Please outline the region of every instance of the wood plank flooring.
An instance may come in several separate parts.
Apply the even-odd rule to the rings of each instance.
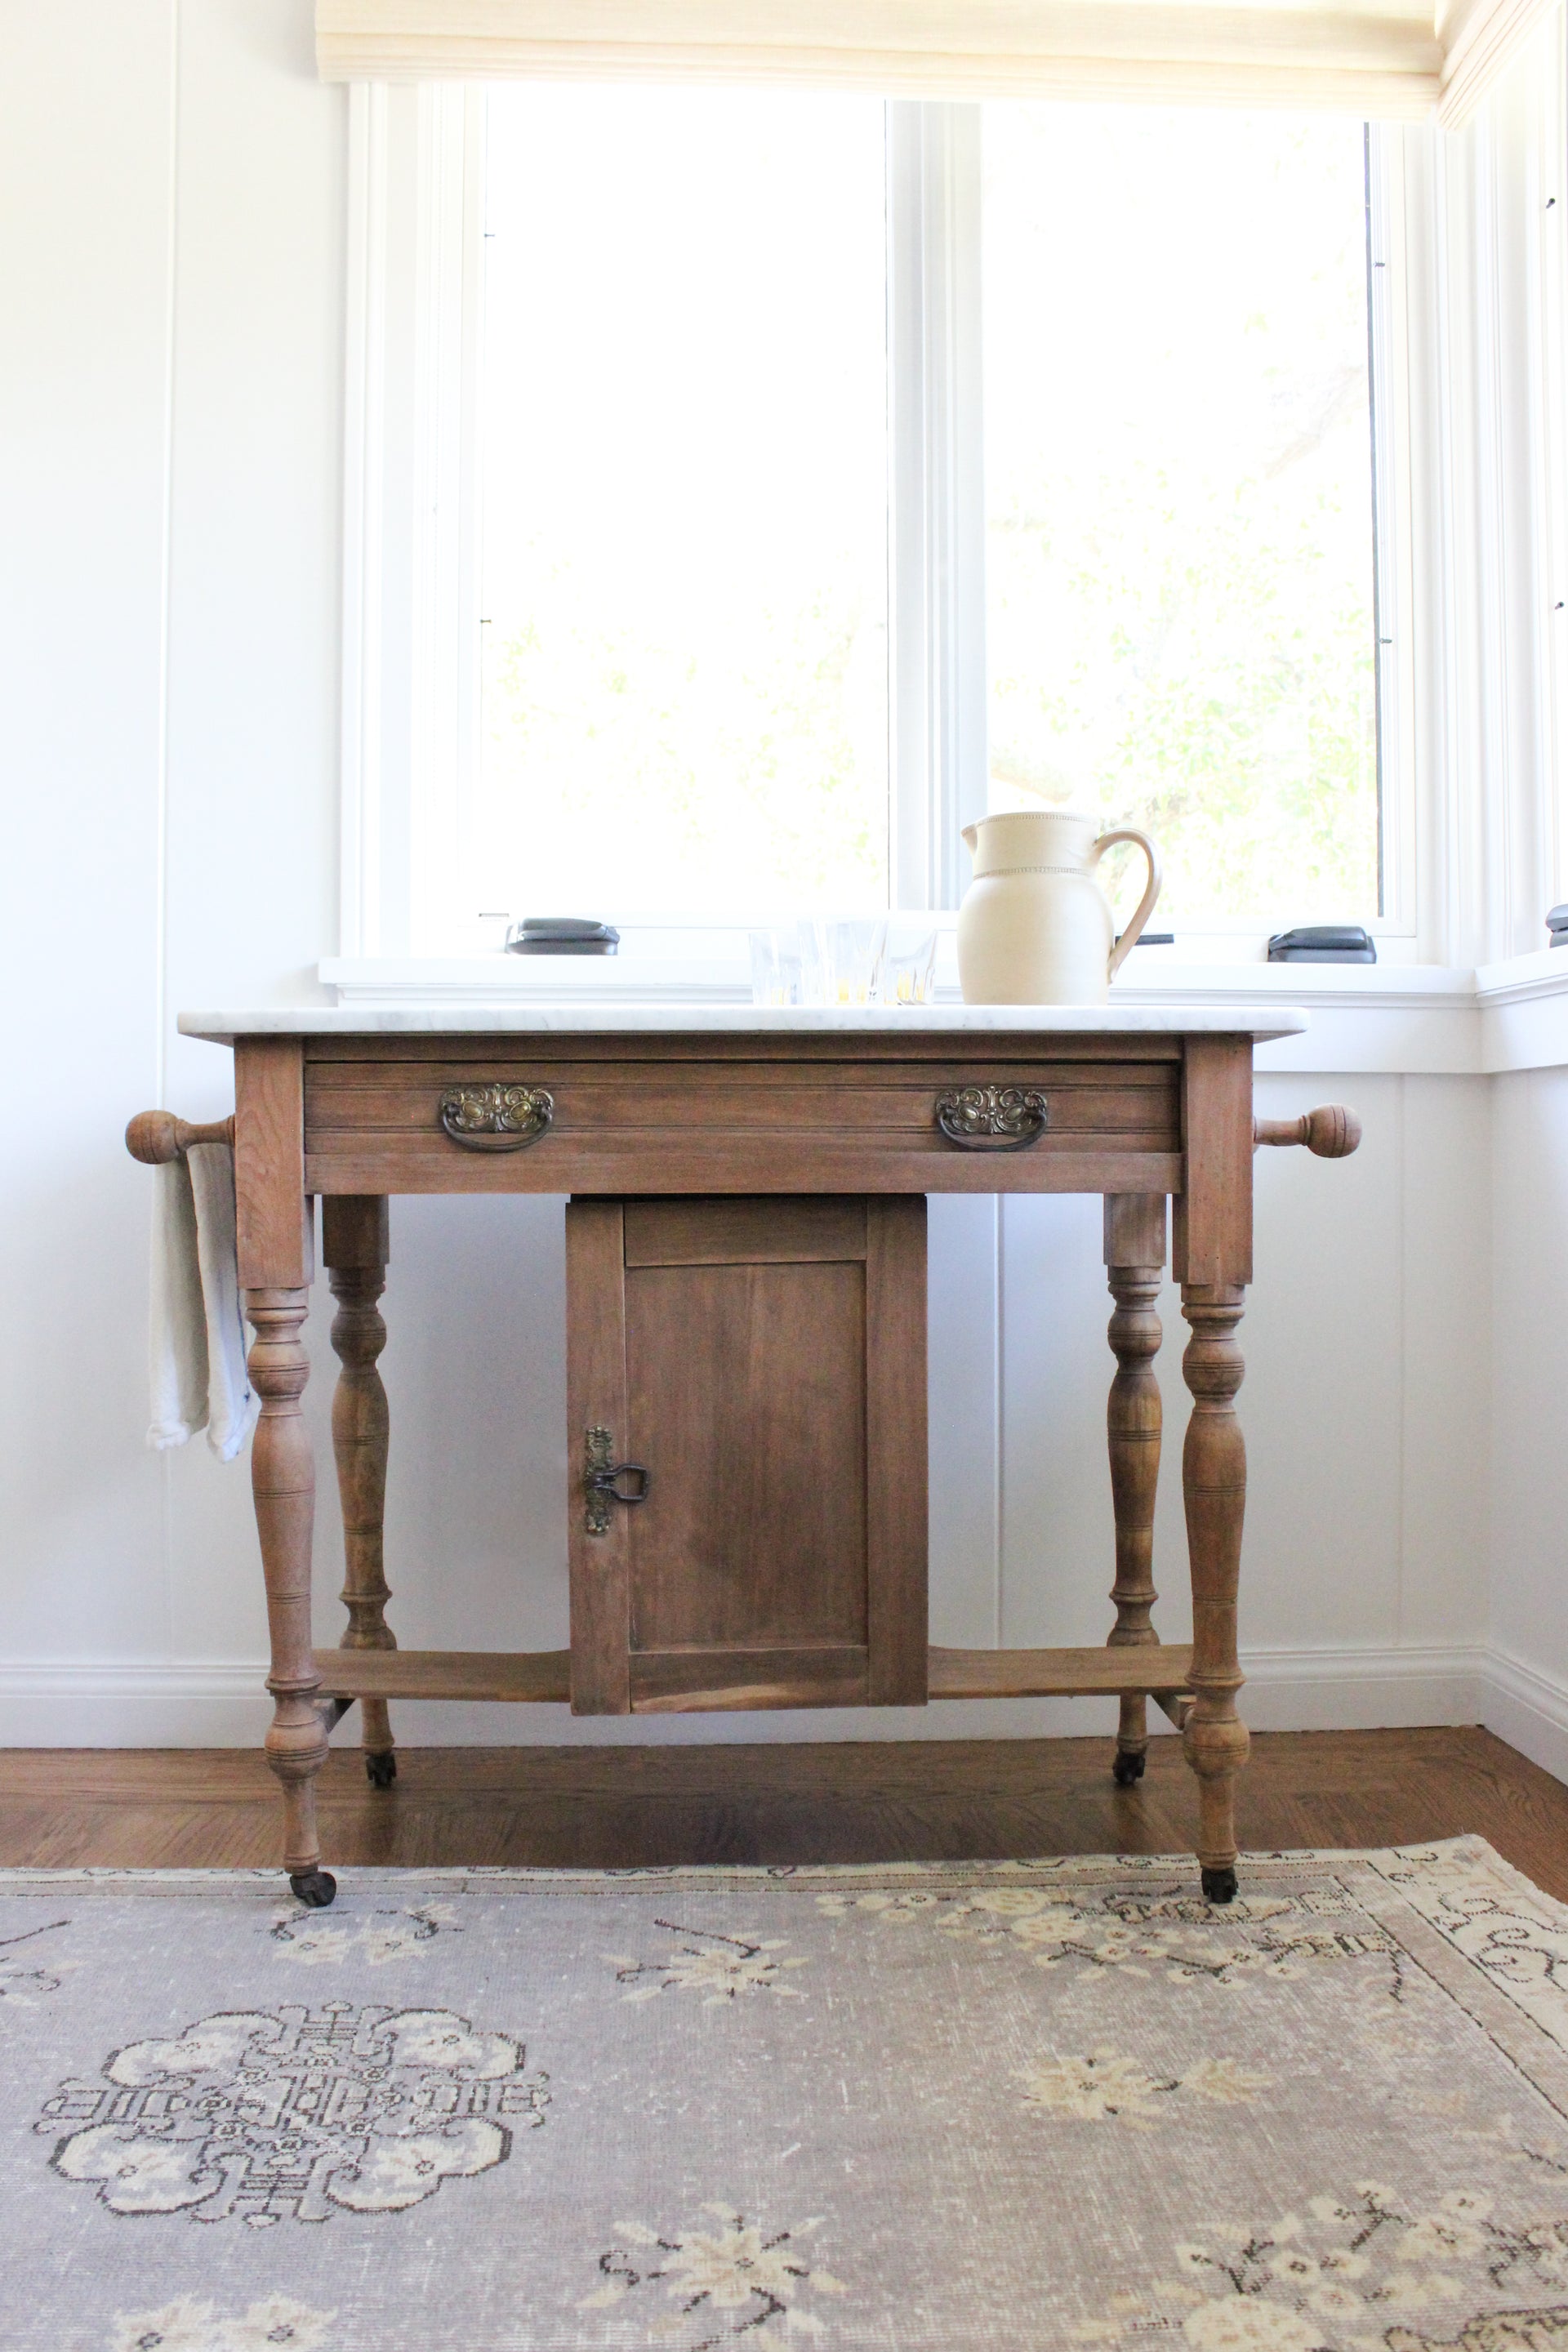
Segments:
[[[710,1862],[768,1864],[1191,1850],[1196,1795],[1174,1738],[1153,1740],[1146,1780],[1124,1793],[1110,1780],[1110,1742],[1090,1739],[629,1748],[402,1749],[395,1789],[373,1791],[355,1750],[335,1750],[320,1780],[323,1853],[330,1864],[520,1864],[605,1867]],[[1251,1848],[1398,1844],[1476,1831],[1546,1891],[1568,1900],[1568,1789],[1480,1728],[1257,1735],[1238,1800],[1241,1842]],[[258,1755],[242,1751],[0,1751],[0,1865],[268,1865],[278,1857],[276,1787]]]

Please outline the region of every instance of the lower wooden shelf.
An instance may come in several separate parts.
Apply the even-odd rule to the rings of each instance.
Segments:
[[[1192,1659],[1191,1645],[1143,1645],[1139,1647],[974,1650],[931,1647],[928,1653],[928,1686],[930,1699],[1034,1696],[1078,1696],[1179,1693],[1189,1688]]]
[[[987,1650],[931,1647],[927,1655],[931,1700],[1003,1696],[1178,1694],[1190,1687],[1192,1652],[1187,1645],[1148,1645],[1141,1647]],[[570,1703],[572,1654],[567,1650],[521,1654],[328,1650],[314,1653],[324,1695],[347,1698],[423,1698]],[[701,1711],[742,1702],[694,1691],[691,1697]],[[660,1711],[679,1707],[679,1696],[660,1699]]]
[[[331,1649],[314,1652],[324,1695],[391,1699],[424,1698],[570,1703],[570,1650],[520,1654],[403,1651],[349,1651]]]

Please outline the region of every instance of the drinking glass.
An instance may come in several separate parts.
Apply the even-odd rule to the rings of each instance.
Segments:
[[[806,919],[794,924],[753,929],[750,934],[752,1003],[761,1005],[789,1006],[822,1003],[825,1000],[823,926]]]
[[[877,919],[832,921],[824,925],[826,1001],[829,1005],[868,1005],[878,1001],[888,929],[886,919]]]
[[[880,1002],[891,1005],[922,1005],[933,1001],[938,934],[934,928],[921,932],[911,927],[905,931],[895,928],[889,935],[881,979]]]

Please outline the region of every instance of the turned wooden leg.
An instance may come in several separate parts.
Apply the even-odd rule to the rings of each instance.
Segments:
[[[1194,1602],[1193,1706],[1183,1729],[1184,1752],[1201,1787],[1199,1854],[1204,1892],[1212,1901],[1228,1902],[1236,1893],[1235,1777],[1247,1759],[1249,1735],[1236,1713],[1235,1695],[1241,1685],[1237,1643],[1237,1602],[1246,1491],[1246,1448],[1233,1402],[1245,1373],[1235,1335],[1246,1296],[1239,1284],[1183,1285],[1183,1312],[1193,1332],[1184,1356],[1184,1374],[1194,1401],[1184,1452],[1184,1487]]]
[[[252,1483],[266,1583],[271,1657],[268,1686],[276,1703],[265,1746],[268,1761],[282,1785],[285,1814],[285,1863],[295,1895],[314,1907],[331,1902],[336,1882],[320,1867],[313,1782],[328,1751],[312,1646],[310,1580],[314,1490],[313,1452],[300,1404],[310,1370],[300,1336],[308,1307],[307,1289],[247,1289],[245,1311],[256,1332],[248,1360],[250,1378],[262,1403],[253,1444]]]
[[[389,1434],[388,1402],[377,1363],[386,1339],[386,1328],[377,1303],[384,1290],[388,1251],[387,1202],[382,1197],[328,1197],[323,1202],[323,1254],[337,1306],[331,1338],[341,1367],[332,1406],[332,1433],[344,1536],[345,1581],[341,1596],[350,1619],[340,1646],[351,1650],[391,1650],[397,1645],[384,1614],[389,1593],[384,1572],[384,1500]],[[376,1787],[389,1787],[396,1774],[394,1743],[385,1700],[361,1699],[362,1743],[368,1776]]]
[[[1109,1286],[1116,1303],[1108,1335],[1118,1366],[1109,1395],[1107,1423],[1115,1528],[1116,1574],[1111,1594],[1118,1615],[1108,1643],[1112,1646],[1147,1646],[1158,1643],[1151,1614],[1157,1594],[1152,1572],[1154,1511],[1162,1439],[1162,1401],[1152,1364],[1163,1335],[1155,1307],[1165,1262],[1166,1203],[1163,1194],[1105,1195],[1105,1255]],[[1113,1774],[1119,1786],[1131,1786],[1143,1775],[1148,1740],[1145,1695],[1122,1695]]]

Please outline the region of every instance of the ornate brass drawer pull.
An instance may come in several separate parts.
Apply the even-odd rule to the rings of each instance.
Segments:
[[[977,1084],[940,1095],[935,1103],[935,1119],[942,1132],[951,1142],[967,1150],[995,1152],[1025,1150],[1043,1137],[1048,1125],[1048,1107],[1044,1094],[1035,1089]]]
[[[548,1131],[553,1119],[553,1097],[543,1088],[493,1083],[487,1085],[450,1088],[440,1097],[439,1117],[441,1127],[454,1141],[469,1149],[490,1151],[512,1151],[538,1142]]]
[[[647,1500],[650,1484],[649,1473],[642,1465],[613,1462],[613,1433],[604,1425],[593,1425],[586,1431],[584,1487],[586,1492],[585,1529],[590,1536],[604,1536],[610,1530],[612,1501],[630,1507]],[[634,1491],[625,1491],[619,1482],[629,1477],[638,1482]]]

